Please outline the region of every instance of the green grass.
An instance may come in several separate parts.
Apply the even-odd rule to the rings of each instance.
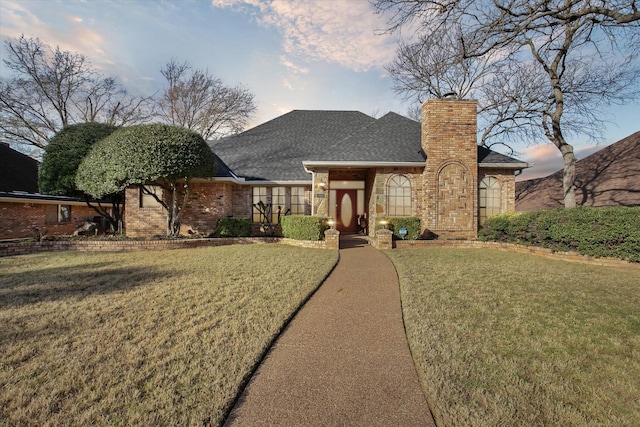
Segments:
[[[337,252],[276,245],[248,245],[209,248],[119,253],[93,253],[71,252],[30,255],[0,259],[0,424],[29,426],[64,425],[74,426],[95,425],[188,425],[219,424],[249,374],[287,319],[319,284],[337,261]]]
[[[617,267],[599,267],[484,249],[460,249],[430,248],[386,251],[399,271],[403,309],[409,342],[429,404],[439,425],[454,426],[521,425],[602,425],[640,426],[640,270],[637,266]]]

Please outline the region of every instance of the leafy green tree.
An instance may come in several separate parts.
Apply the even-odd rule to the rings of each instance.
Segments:
[[[76,181],[78,188],[98,198],[124,190],[128,186],[137,185],[141,187],[143,192],[154,197],[167,211],[167,235],[174,236],[179,235],[180,225],[180,218],[188,199],[190,182],[193,177],[209,177],[215,175],[215,156],[200,134],[179,126],[160,124],[150,124],[121,128],[96,144],[79,166]],[[164,191],[160,198],[150,186],[160,186]]]
[[[45,194],[60,195],[81,198],[100,215],[109,221],[113,231],[118,230],[123,215],[123,192],[119,192],[105,195],[102,199],[113,203],[113,210],[106,209],[99,201],[92,201],[88,194],[78,189],[76,185],[76,175],[81,162],[97,142],[113,133],[118,128],[112,125],[99,123],[83,123],[68,126],[64,128],[54,136],[46,147],[42,162],[39,169],[39,190]]]

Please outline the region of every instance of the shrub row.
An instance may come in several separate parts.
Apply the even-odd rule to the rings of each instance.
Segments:
[[[287,215],[282,217],[280,223],[283,237],[299,240],[308,240],[315,241],[324,240],[324,232],[329,228],[324,217],[308,216]]]
[[[592,208],[580,207],[582,208],[512,213],[493,216],[489,218],[479,232],[479,239],[483,241],[498,241],[545,247],[555,251],[574,251],[586,255],[598,257],[614,257],[640,263],[640,207],[614,207]]]
[[[238,217],[229,217],[225,218],[219,218],[217,221],[214,237],[246,237],[251,236],[252,231],[251,220],[250,218]]]
[[[416,240],[420,237],[421,225],[420,219],[416,217],[387,217],[383,218],[387,223],[386,228],[393,232],[393,238],[396,240],[402,239],[407,240]],[[400,228],[405,228],[407,232],[406,236],[402,237],[399,232]],[[383,228],[379,224],[376,229]]]

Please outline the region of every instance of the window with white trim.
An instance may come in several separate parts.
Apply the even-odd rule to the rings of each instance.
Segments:
[[[403,175],[396,175],[389,179],[387,196],[388,200],[388,210],[387,212],[388,216],[411,216],[412,212],[411,187],[411,184],[409,179]]]
[[[487,218],[493,215],[501,213],[501,188],[500,181],[494,177],[484,177],[480,183],[479,188],[479,224],[483,226]]]

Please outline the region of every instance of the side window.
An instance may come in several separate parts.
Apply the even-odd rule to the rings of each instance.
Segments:
[[[72,221],[71,212],[71,205],[58,205],[54,204],[52,205],[46,205],[45,210],[45,224],[51,225],[61,223],[68,223]]]
[[[58,222],[61,223],[66,223],[71,222],[71,205],[58,205],[59,209],[58,210]]]
[[[267,198],[267,187],[252,187],[253,194],[252,199],[252,221],[256,223],[263,222],[263,218],[262,214],[259,209],[254,206],[261,202],[266,205],[268,203]]]
[[[411,192],[411,184],[408,178],[402,175],[395,175],[390,180],[388,186],[388,191],[387,195],[388,199],[388,216],[411,216],[412,211]]]
[[[291,205],[290,207],[292,215],[304,215],[306,210],[305,193],[305,187],[291,187]]]
[[[278,223],[278,207],[280,207],[282,216],[286,211],[285,187],[272,187],[272,218],[271,223]]]
[[[140,202],[139,206],[142,208],[156,208],[162,205],[154,198],[152,194],[147,194],[140,186],[140,194],[139,198]],[[150,192],[156,195],[161,200],[163,196],[162,188],[158,186],[148,185],[144,187]]]
[[[501,213],[501,186],[499,180],[494,177],[486,177],[480,182],[479,191],[479,221],[480,225],[483,225],[488,217],[497,214]]]

